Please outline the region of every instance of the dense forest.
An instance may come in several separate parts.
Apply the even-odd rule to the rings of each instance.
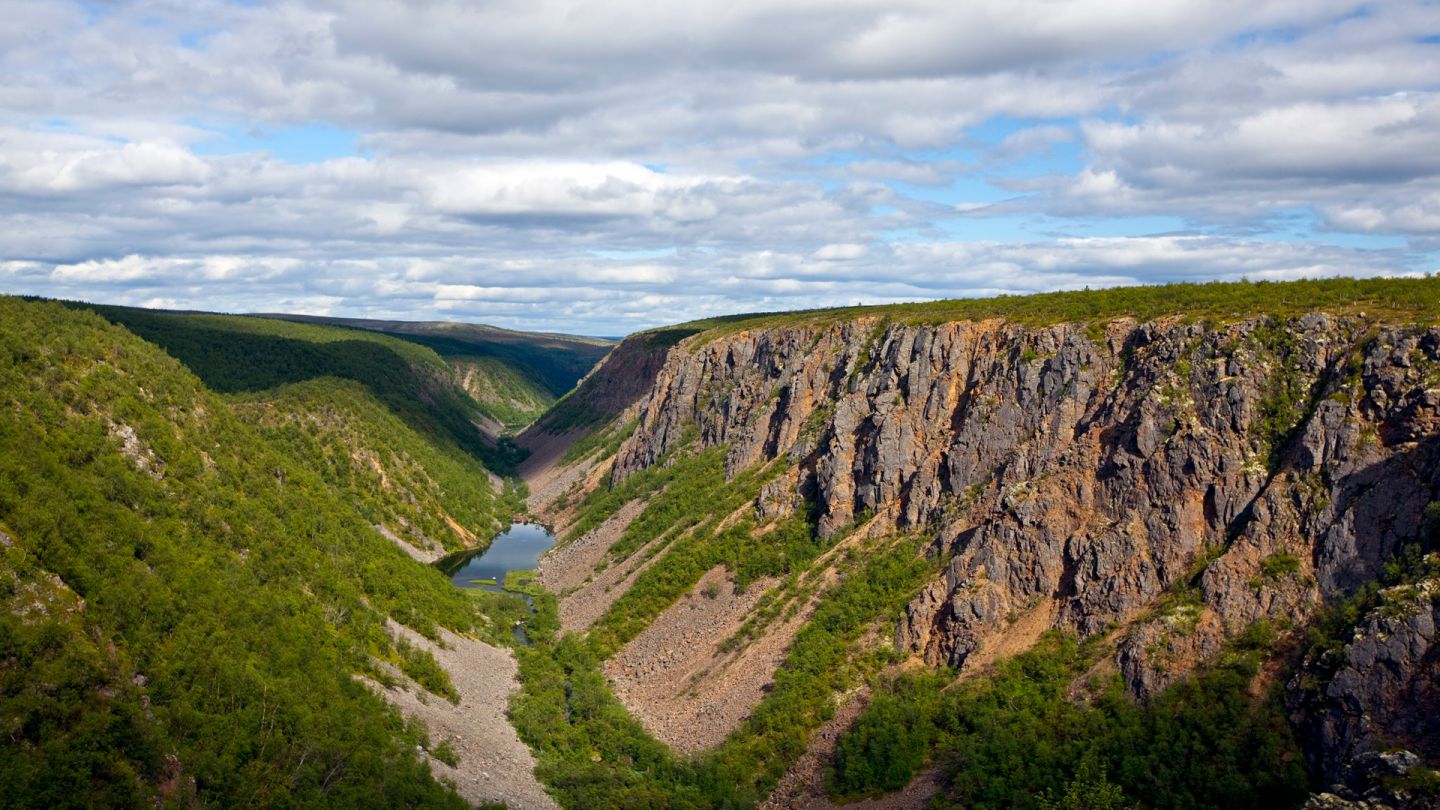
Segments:
[[[387,616],[432,637],[440,626],[464,630],[485,622],[471,601],[381,536],[377,523],[408,516],[420,531],[437,531],[422,515],[440,504],[482,538],[513,505],[489,488],[479,462],[465,460],[442,432],[416,433],[375,390],[324,377],[286,389],[265,403],[216,394],[166,352],[91,313],[51,304],[0,298],[0,537],[6,564],[0,583],[0,716],[10,743],[0,748],[0,775],[8,806],[139,805],[156,795],[165,802],[233,805],[440,806],[461,804],[416,754],[428,739],[352,676],[360,672],[383,681],[382,661],[419,676],[435,668],[426,653],[397,645],[384,628]],[[341,442],[357,442],[414,478],[416,505],[375,488],[374,477],[348,469]],[[309,414],[323,427],[319,432],[292,428]]]

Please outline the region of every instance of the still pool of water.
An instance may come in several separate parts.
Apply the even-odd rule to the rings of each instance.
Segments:
[[[436,562],[436,566],[450,577],[457,587],[497,589],[503,584],[507,572],[534,569],[540,556],[554,545],[555,538],[545,527],[531,523],[515,523],[493,540],[488,548],[478,551],[466,551],[448,556]],[[481,581],[492,580],[493,585]]]

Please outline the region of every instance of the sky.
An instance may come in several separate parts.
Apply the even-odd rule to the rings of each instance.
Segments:
[[[0,292],[156,307],[482,322],[523,329],[611,335],[718,314],[1182,281],[1416,274],[1440,270],[1440,2],[1312,0],[725,0],[574,2],[547,0],[303,0],[271,3],[216,0],[0,0]]]

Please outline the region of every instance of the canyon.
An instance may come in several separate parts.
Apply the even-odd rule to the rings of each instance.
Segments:
[[[373,802],[422,806],[914,807],[1169,806],[1435,808],[1440,760],[1440,278],[1168,286],[719,318],[637,333],[616,344],[515,335],[429,324],[307,322],[0,299],[0,557],[0,716],[14,744],[0,751],[0,770],[22,806],[47,806],[83,771],[93,794],[172,804]],[[493,590],[456,587],[430,563],[449,552],[479,553],[504,525],[535,520],[558,538],[535,572],[494,578]]]

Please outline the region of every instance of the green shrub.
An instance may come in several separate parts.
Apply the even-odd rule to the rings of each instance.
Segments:
[[[461,696],[454,687],[448,672],[440,665],[429,651],[416,647],[402,637],[396,643],[397,662],[402,672],[428,691],[458,705]]]
[[[834,756],[834,788],[839,794],[848,795],[891,792],[902,788],[909,783],[928,757],[939,735],[939,713],[944,709],[941,690],[954,676],[945,672],[926,672],[898,678],[877,691],[862,715],[840,740]]]
[[[449,739],[444,739],[430,749],[430,753],[438,760],[453,768],[458,766],[460,759]]]
[[[1142,706],[1131,701],[1116,677],[1101,685],[1087,706],[1072,701],[1072,683],[1093,664],[1098,650],[1061,633],[1051,633],[1031,651],[999,664],[993,678],[972,680],[942,694],[945,678],[936,674],[908,674],[888,684],[839,744],[834,785],[855,794],[891,789],[908,781],[927,757],[920,744],[935,739],[948,789],[945,800],[956,807],[1086,807],[1085,797],[1103,807],[1181,808],[1294,806],[1309,792],[1299,747],[1288,724],[1278,690],[1258,701],[1247,690],[1257,667],[1254,655],[1233,655],[1226,664],[1199,671]]]
[[[1286,552],[1276,552],[1263,559],[1260,563],[1260,571],[1262,576],[1269,580],[1277,580],[1294,575],[1300,570],[1300,560],[1296,555]]]

